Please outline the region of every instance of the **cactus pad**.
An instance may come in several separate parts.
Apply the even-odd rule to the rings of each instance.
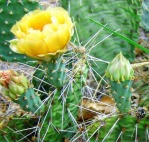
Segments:
[[[13,36],[11,32],[10,31],[11,28],[16,22],[17,21],[21,19],[21,17],[30,11],[38,8],[39,6],[38,2],[31,0],[7,0],[9,1],[4,0],[0,0],[0,17],[1,21],[0,26],[0,34],[1,38],[0,43],[0,60],[12,62],[18,61],[28,63],[26,62],[31,60],[32,59],[24,55],[20,55],[13,52],[9,49],[9,40],[13,39]],[[18,8],[20,9],[15,9]]]
[[[39,96],[36,94],[35,93],[33,89],[31,88],[29,88],[26,93],[25,93],[18,98],[18,100],[14,101],[19,104],[20,104],[20,105],[24,110],[29,111],[33,113],[39,114],[43,113],[44,109],[44,105],[43,105],[41,100]]]

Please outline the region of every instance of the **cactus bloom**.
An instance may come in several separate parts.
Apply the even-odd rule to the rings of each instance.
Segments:
[[[132,67],[129,62],[122,54],[123,53],[121,53],[117,55],[108,66],[106,72],[106,76],[112,80],[110,81],[115,81],[119,83],[124,81],[133,79],[134,69],[133,71]]]
[[[41,60],[48,60],[52,58],[50,57],[57,55],[58,53],[62,53],[67,51],[67,44],[69,41],[73,33],[73,25],[71,20],[67,11],[66,12],[63,8],[57,7],[50,7],[45,10],[35,10],[27,14],[19,21],[12,27],[11,31],[16,37],[16,38],[10,41],[10,47],[14,52],[22,54],[25,54],[33,58]]]
[[[28,81],[26,77],[22,75],[21,76],[16,72],[12,70],[7,70],[5,71],[0,71],[0,84],[3,88],[3,90],[4,94],[8,96],[12,99],[14,100],[15,98],[15,100],[18,99],[19,96],[25,93],[29,86]]]

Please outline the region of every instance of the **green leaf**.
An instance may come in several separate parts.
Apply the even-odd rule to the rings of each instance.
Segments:
[[[116,35],[120,37],[124,40],[132,44],[138,48],[139,48],[144,51],[144,52],[149,53],[149,50],[146,48],[142,46],[134,41],[130,39],[125,36],[124,36],[121,34],[117,32],[112,30],[112,29],[105,27],[105,25],[103,25],[100,23],[94,20],[89,18],[90,19],[86,18],[89,20],[97,24],[102,27],[108,31],[112,32],[111,33]]]

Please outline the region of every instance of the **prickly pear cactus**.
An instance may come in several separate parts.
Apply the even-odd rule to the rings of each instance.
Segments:
[[[26,129],[28,127],[34,127],[35,124],[34,123],[36,120],[36,118],[32,118],[22,117],[22,119],[19,118],[19,116],[13,116],[6,126],[7,127],[5,127],[1,130],[0,131],[0,141],[4,142],[11,141],[16,141],[20,140],[22,142],[27,142],[31,141],[28,139],[32,139],[32,136],[27,134],[31,133],[32,135],[32,130],[24,131],[24,129]]]
[[[90,142],[94,142],[96,140],[104,142],[104,141],[108,142],[121,141],[126,141],[131,142],[138,141],[142,141],[142,142],[147,140],[148,139],[147,136],[146,129],[148,129],[149,121],[147,115],[146,117],[141,119],[142,120],[137,120],[137,118],[133,116],[127,115],[123,117],[113,117],[109,118],[99,121],[96,122],[89,126],[89,136],[90,136],[98,129],[100,130],[96,132],[97,133],[93,135],[95,136],[91,138]]]
[[[20,55],[13,52],[9,49],[9,42],[7,42],[13,38],[13,34],[10,31],[11,27],[16,23],[16,21],[20,20],[21,17],[25,14],[32,10],[39,8],[39,3],[33,0],[7,0],[9,1],[4,0],[0,0],[0,17],[1,21],[0,26],[0,34],[1,38],[0,43],[0,60],[12,62],[16,61],[28,63],[26,62],[32,60],[32,59],[24,55]],[[16,9],[17,8],[19,9]]]
[[[138,20],[134,17],[138,16],[137,9],[139,9],[140,3],[139,1],[121,0],[116,0],[118,1],[113,0],[107,1],[109,0],[91,0],[93,1],[87,0],[76,1],[70,0],[71,1],[63,0],[62,1],[62,6],[66,8],[70,13],[75,22],[76,29],[77,31],[74,37],[78,40],[74,40],[79,44],[86,45],[86,47],[91,54],[93,56],[99,58],[103,60],[108,61],[112,60],[115,56],[117,54],[121,51],[128,59],[132,61],[134,58],[134,46],[128,43],[122,39],[101,28],[100,26],[88,20],[90,18],[97,21],[102,24],[120,33],[121,33],[127,37],[136,41],[137,41],[138,37],[137,31],[140,23],[135,21]],[[97,72],[104,73],[105,70],[107,66],[107,64],[100,62],[93,62],[92,65],[96,70]],[[95,37],[92,37],[96,34],[94,33],[97,33]],[[97,63],[98,67],[96,65]]]
[[[17,99],[19,100],[14,101],[19,104],[20,104],[21,108],[23,108],[23,110],[32,112],[33,113],[40,114],[44,112],[44,103],[43,105],[39,95],[35,93],[33,88],[31,88],[27,89],[27,92],[26,92]]]
[[[46,78],[47,78],[49,83],[50,83],[57,88],[59,88],[63,87],[63,86],[65,82],[66,77],[65,62],[62,57],[59,58],[54,60],[50,60],[52,61],[45,63],[47,62],[42,63],[42,66],[45,68],[46,72]]]
[[[133,76],[134,72],[128,60],[120,53],[110,62],[107,68],[106,75],[110,80],[111,87],[112,93],[113,98],[114,96],[115,101],[117,104],[118,109],[122,112],[128,112],[130,110],[131,98],[132,91],[131,89]]]
[[[27,78],[23,75],[20,75],[16,72],[12,70],[8,70],[4,71],[0,71],[0,85],[2,85],[2,90],[6,96],[7,96],[13,101],[17,103],[26,111],[30,111],[37,114],[43,113],[44,109],[44,105],[43,105],[41,100],[39,96],[34,92],[33,88],[31,88]]]
[[[71,76],[74,77],[69,81],[69,79],[65,72],[66,66],[64,69],[65,63],[61,62],[62,65],[59,64],[62,59],[60,58],[45,65],[51,68],[47,69],[49,77],[54,76],[55,76],[51,81],[50,79],[50,83],[57,88],[55,93],[53,95],[47,106],[48,110],[49,109],[46,113],[45,117],[43,118],[41,123],[42,123],[40,132],[41,134],[41,139],[47,142],[50,138],[51,142],[60,141],[65,137],[70,138],[72,137],[74,133],[72,132],[77,130],[77,127],[75,123],[74,125],[74,121],[76,121],[80,103],[81,102],[81,98],[83,95],[83,90],[86,79],[87,78],[88,68],[85,62],[86,62],[86,58],[85,57],[83,58],[82,56],[82,58],[74,63],[74,68]],[[64,83],[69,83],[71,84],[71,88],[66,91],[66,92],[61,88],[60,87],[64,86]],[[58,78],[62,78],[62,80],[64,80],[63,76],[64,78],[65,76],[65,82]],[[43,132],[47,132],[46,134]],[[61,71],[58,70],[61,69]],[[55,81],[52,80],[55,79]],[[52,136],[55,135],[55,137]],[[73,106],[76,105],[78,106]]]

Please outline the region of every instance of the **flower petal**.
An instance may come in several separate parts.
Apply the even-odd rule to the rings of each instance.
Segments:
[[[10,41],[10,46],[11,50],[15,52],[16,53],[22,54],[26,53],[17,46],[17,45],[19,41],[18,39],[14,39]]]

